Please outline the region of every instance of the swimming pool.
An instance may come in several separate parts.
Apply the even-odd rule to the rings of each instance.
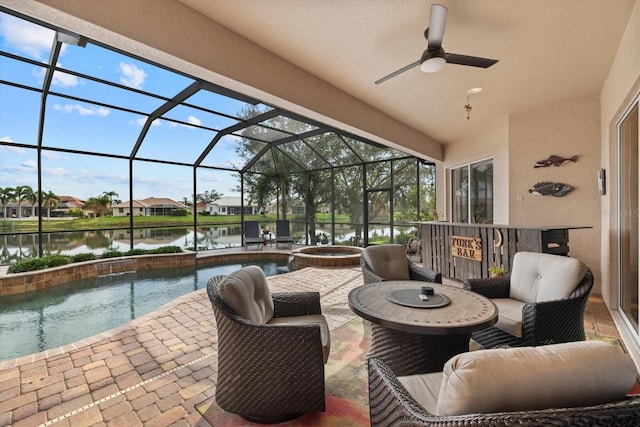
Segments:
[[[231,272],[247,265],[259,265],[268,277],[287,271],[286,266],[275,261],[253,261],[218,264],[208,266],[142,270],[118,274],[81,279],[34,292],[5,296],[0,299],[0,360],[10,359],[57,347],[89,337],[113,328],[152,311],[182,295],[205,287],[210,277]]]

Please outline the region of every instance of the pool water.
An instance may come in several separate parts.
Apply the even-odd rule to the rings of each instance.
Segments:
[[[86,338],[108,330],[152,311],[182,295],[205,287],[209,278],[216,275],[226,274],[248,265],[259,265],[268,277],[287,271],[286,267],[275,262],[245,262],[213,265],[199,268],[191,267],[164,269],[155,269],[82,279],[33,292],[7,296],[0,298],[0,360],[10,359],[54,348]]]

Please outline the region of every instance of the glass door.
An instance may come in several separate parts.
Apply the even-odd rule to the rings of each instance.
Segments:
[[[631,330],[635,331],[636,338],[640,337],[639,324],[639,309],[638,300],[640,284],[639,279],[639,208],[639,155],[638,144],[639,140],[638,99],[637,99],[618,125],[619,169],[619,198],[618,233],[620,259],[619,264],[619,311],[626,320]]]

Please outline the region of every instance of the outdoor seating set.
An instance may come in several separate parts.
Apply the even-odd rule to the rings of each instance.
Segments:
[[[264,232],[261,232],[258,221],[244,221],[244,247],[246,251],[249,246],[257,245],[259,250],[268,243]],[[291,248],[293,243],[293,239],[290,234],[290,226],[288,220],[276,220],[276,248],[278,248],[281,243]],[[271,244],[271,234],[267,232],[269,236],[268,240]]]
[[[349,301],[351,308],[378,329],[400,329],[373,342],[367,359],[371,426],[494,426],[499,425],[640,426],[640,395],[626,396],[638,377],[636,367],[630,357],[615,345],[602,341],[585,341],[584,310],[594,280],[590,269],[574,258],[538,253],[520,252],[515,254],[511,272],[503,277],[466,280],[462,289],[444,285],[440,274],[419,266],[408,260],[404,245],[381,245],[364,248],[361,258],[364,287],[431,282],[412,288],[438,290],[449,295],[454,309],[456,292],[477,299],[480,307],[490,307],[490,313],[469,314],[473,319],[450,329],[446,326],[428,329],[433,334],[466,333],[466,350],[456,349],[452,357],[433,364],[411,364],[412,345],[446,342],[447,336],[421,342],[419,327],[393,318],[377,317],[354,309],[358,287],[350,292]],[[216,399],[220,407],[252,421],[277,422],[309,412],[324,411],[324,366],[328,357],[330,338],[317,293],[270,294],[264,275],[259,267],[246,267],[227,276],[210,278],[207,288],[218,326],[218,377]],[[419,348],[426,358],[437,355],[439,348]],[[469,336],[484,349],[468,352]],[[487,317],[478,331],[474,316]],[[402,354],[397,361],[391,354],[390,350]]]

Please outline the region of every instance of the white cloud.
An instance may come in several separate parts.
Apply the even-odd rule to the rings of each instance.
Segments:
[[[141,117],[143,118],[136,119],[135,122],[131,122],[128,124],[134,124],[134,123],[142,127],[143,126],[144,126],[148,119],[148,117]],[[157,118],[150,124],[153,126],[159,126],[162,124],[162,120]]]
[[[42,157],[49,160],[55,160],[60,159],[60,157],[59,153],[51,151],[42,151]]]
[[[145,80],[147,75],[143,70],[132,64],[121,62],[119,66],[119,71],[121,74],[120,78],[120,82],[125,85],[137,89],[142,89]]]
[[[30,159],[21,163],[21,166],[25,168],[34,169],[38,168],[37,167],[37,165],[35,161],[31,159]]]
[[[33,59],[42,60],[48,59],[55,33],[51,30],[3,13],[0,17],[0,34],[4,39],[7,46],[27,55]]]
[[[109,115],[110,111],[109,109],[102,107],[93,107],[95,106],[87,107],[83,106],[79,104],[68,104],[64,105],[56,104],[53,106],[54,110],[61,111],[66,114],[70,113],[75,112],[82,116],[105,116]]]
[[[0,151],[8,151],[18,155],[23,155],[26,153],[25,149],[21,147],[5,146],[0,146]],[[9,137],[2,137],[1,136],[0,141],[9,142],[13,142],[13,140]]]
[[[52,85],[62,87],[72,87],[78,85],[78,80],[76,76],[61,72],[55,70],[52,81]]]
[[[188,123],[195,125],[201,126],[201,120],[193,116],[189,116],[187,119]]]
[[[63,168],[59,167],[55,168],[49,168],[43,169],[43,173],[46,175],[51,175],[62,176],[67,175],[67,170]]]

